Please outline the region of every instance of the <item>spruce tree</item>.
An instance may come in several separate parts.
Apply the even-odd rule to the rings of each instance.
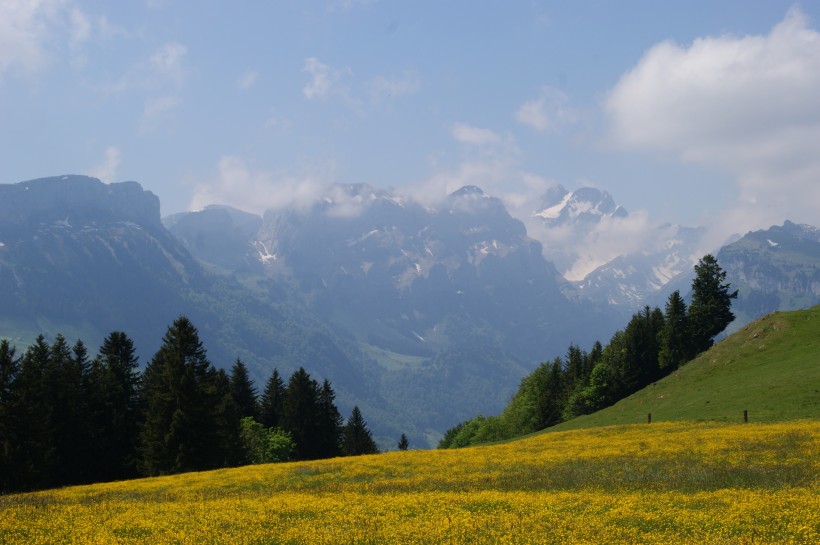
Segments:
[[[281,428],[290,433],[296,445],[295,458],[304,460],[321,458],[323,453],[320,423],[321,419],[319,401],[319,386],[301,366],[289,379],[286,391],[281,418]]]
[[[15,472],[17,449],[17,441],[15,421],[15,382],[19,369],[19,361],[16,355],[16,350],[7,339],[1,339],[0,344],[0,494],[12,491],[17,487]]]
[[[51,350],[43,335],[39,335],[33,344],[28,347],[21,360],[19,373],[14,384],[14,435],[17,439],[17,453],[15,457],[14,474],[18,489],[28,489],[48,487],[54,464],[55,450],[50,426],[51,408],[44,386],[44,378],[48,365]]]
[[[720,266],[714,256],[708,254],[702,258],[695,267],[695,278],[692,284],[692,298],[689,308],[688,318],[692,341],[692,357],[706,350],[712,346],[714,337],[721,333],[734,319],[734,315],[731,311],[731,300],[737,298],[738,291],[730,292],[730,284],[724,282],[727,274]]]
[[[319,405],[319,429],[321,444],[321,458],[327,458],[338,456],[342,453],[342,438],[344,422],[335,404],[335,394],[329,381],[325,379],[319,391],[318,399]]]
[[[152,475],[210,469],[219,466],[218,461],[222,456],[216,419],[220,404],[219,389],[216,385],[217,375],[208,359],[197,330],[187,317],[181,316],[168,329],[163,338],[163,344],[147,367],[143,378],[146,409],[144,422],[140,436],[141,469],[145,474]]]
[[[239,413],[240,417],[250,417],[259,420],[259,409],[258,405],[257,392],[249,375],[247,368],[243,362],[237,358],[231,370],[230,377],[230,392]]]
[[[137,444],[141,411],[141,380],[138,371],[138,358],[132,341],[124,332],[114,331],[105,338],[89,370],[89,397],[93,423],[95,454],[94,474],[96,480],[111,480],[132,477],[137,474]]]
[[[405,433],[402,433],[402,434],[399,441],[397,446],[399,451],[407,451],[409,447],[409,444],[408,439]]]
[[[358,407],[354,406],[352,413],[345,426],[343,434],[344,446],[344,453],[349,456],[378,453],[378,449],[369,429]]]
[[[86,454],[90,440],[87,426],[89,418],[84,390],[86,361],[76,359],[64,337],[58,333],[52,346],[43,379],[44,391],[49,408],[49,425],[54,447],[54,463],[50,468],[51,472],[49,485],[75,484],[84,482],[87,477],[83,474],[86,461]]]
[[[675,290],[669,297],[665,307],[664,326],[660,335],[659,365],[664,374],[671,372],[687,361],[691,352],[690,345],[690,335],[688,326],[687,311],[686,305],[679,291]]]
[[[275,368],[267,383],[261,399],[260,408],[260,421],[265,427],[273,429],[281,425],[283,406],[286,390],[284,382],[280,376],[278,370]]]
[[[225,371],[220,369],[216,374],[216,380],[215,385],[218,404],[215,408],[215,429],[217,433],[217,447],[213,463],[218,467],[234,467],[245,462],[245,454],[242,443],[241,428],[242,410],[236,402],[232,380],[233,376],[229,377]],[[255,397],[253,399],[255,408]]]

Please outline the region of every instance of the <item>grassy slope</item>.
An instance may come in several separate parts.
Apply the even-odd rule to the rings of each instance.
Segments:
[[[0,497],[0,542],[5,545],[79,543],[214,545],[223,543],[313,545],[393,543],[412,544],[437,543],[483,545],[502,543],[565,544],[697,543],[701,545],[805,543],[820,543],[820,461],[815,455],[820,447],[820,421],[808,420],[783,423],[671,423],[611,427],[546,434],[502,445],[453,450],[402,452],[310,462],[264,465]]]
[[[820,418],[820,306],[807,310],[771,314],[744,327],[671,375],[610,407],[593,414],[579,417],[549,429],[555,431],[608,425],[646,422],[648,413],[652,414],[652,421],[708,420],[725,421],[741,421],[744,409],[748,411],[750,421],[775,421],[805,418]]]

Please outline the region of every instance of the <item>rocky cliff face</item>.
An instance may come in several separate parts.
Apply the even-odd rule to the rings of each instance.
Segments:
[[[810,225],[799,225],[786,220],[783,226],[774,226],[769,229],[750,232],[739,240],[722,248],[715,257],[727,273],[727,279],[739,292],[739,297],[732,307],[738,318],[732,327],[736,328],[761,315],[778,310],[791,310],[810,307],[820,303],[820,230]]]
[[[130,221],[144,226],[161,227],[159,199],[153,193],[146,191],[136,182],[105,184],[94,178],[85,176],[70,175],[38,179],[9,185],[0,185],[0,226],[5,229],[36,224],[45,224],[57,221],[76,222],[91,222]]]

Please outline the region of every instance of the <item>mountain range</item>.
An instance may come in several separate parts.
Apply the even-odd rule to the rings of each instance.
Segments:
[[[391,447],[404,431],[416,445],[434,445],[445,429],[477,413],[492,414],[504,406],[520,379],[540,362],[563,354],[571,342],[587,348],[597,339],[604,341],[646,302],[661,298],[690,273],[701,231],[672,225],[659,228],[664,243],[652,250],[620,256],[573,283],[561,275],[573,259],[572,248],[544,248],[498,199],[471,185],[454,192],[437,207],[425,207],[394,192],[362,184],[333,186],[309,208],[270,210],[261,216],[222,206],[160,218],[158,198],[134,182],[107,184],[83,176],[62,176],[0,186],[0,336],[12,338],[22,348],[38,333],[80,338],[93,347],[111,330],[124,330],[134,339],[144,364],[158,347],[165,329],[178,314],[187,314],[199,329],[210,357],[218,367],[229,367],[238,356],[248,365],[260,389],[275,366],[285,376],[300,366],[333,384],[342,413],[359,404],[380,443]],[[722,249],[717,257],[742,295],[736,305],[739,321],[752,319],[765,311],[816,305],[820,294],[820,239],[816,228],[787,224],[747,235]],[[588,187],[571,193],[560,187],[545,195],[532,217],[547,229],[573,229],[579,237],[605,222],[629,218],[607,193]],[[563,252],[564,260],[547,258]]]

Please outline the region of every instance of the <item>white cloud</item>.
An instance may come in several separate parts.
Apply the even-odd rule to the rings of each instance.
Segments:
[[[515,120],[540,132],[557,129],[561,126],[574,122],[577,116],[569,107],[569,97],[564,93],[552,87],[544,86],[538,98],[525,102],[515,113]]]
[[[210,204],[225,204],[247,211],[261,214],[268,209],[279,209],[290,206],[301,207],[309,206],[322,196],[329,186],[332,178],[332,167],[306,167],[297,172],[284,172],[254,171],[248,168],[244,160],[236,156],[226,155],[219,159],[217,176],[210,181],[198,184],[194,189],[194,193],[190,206],[191,210],[198,210]]]
[[[141,117],[139,121],[139,129],[140,133],[150,132],[158,127],[165,116],[171,111],[179,106],[182,102],[179,97],[172,95],[164,95],[146,100]]]
[[[576,116],[568,106],[569,98],[566,94],[552,87],[544,86],[541,91],[538,98],[524,103],[515,113],[516,120],[538,131],[554,130],[560,126],[574,121]]]
[[[258,77],[258,73],[252,70],[248,70],[238,79],[237,84],[238,88],[242,90],[246,90],[251,88],[255,83]]]
[[[16,71],[25,74],[33,74],[47,65],[53,55],[58,54],[62,44],[67,44],[72,51],[76,49],[89,38],[91,31],[91,24],[82,10],[69,0],[3,0],[0,4],[0,78],[5,72]]]
[[[478,146],[500,143],[501,139],[500,136],[491,130],[476,127],[461,123],[455,123],[451,128],[451,133],[454,139],[462,143]]]
[[[115,82],[104,88],[105,93],[120,93],[137,91],[149,93],[167,93],[178,90],[183,86],[187,71],[185,64],[185,58],[187,54],[187,47],[177,42],[168,42],[157,49],[149,56],[141,60],[132,66]]]
[[[121,160],[121,153],[119,149],[113,146],[109,146],[106,150],[104,160],[99,164],[91,168],[88,174],[93,177],[97,178],[106,183],[110,183],[116,180],[117,173]]]
[[[177,42],[169,42],[160,47],[148,60],[146,68],[148,73],[154,78],[158,78],[163,82],[178,87],[182,84],[185,74],[184,60],[187,53],[187,47]]]
[[[347,90],[341,83],[344,78],[351,75],[350,69],[339,69],[333,68],[321,62],[316,57],[310,57],[305,60],[303,71],[309,74],[311,80],[302,88],[303,96],[311,101],[315,99],[324,100],[335,95],[347,95]]]
[[[407,71],[400,75],[384,76],[378,76],[374,78],[366,85],[371,96],[376,100],[395,98],[402,96],[416,94],[419,90],[421,86],[421,81],[419,77],[415,72]]]
[[[720,235],[782,223],[784,219],[817,223],[820,216],[820,45],[820,34],[809,26],[807,17],[794,7],[767,35],[703,37],[684,47],[671,42],[660,43],[648,50],[636,66],[622,77],[605,101],[605,108],[611,121],[611,142],[622,149],[671,153],[682,161],[723,170],[736,179],[737,193],[732,209],[721,214]]]

